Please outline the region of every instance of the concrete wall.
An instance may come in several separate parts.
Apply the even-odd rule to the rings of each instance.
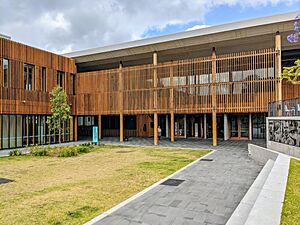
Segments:
[[[300,158],[300,117],[268,117],[266,122],[267,130],[267,148],[275,151],[290,155],[295,157]]]

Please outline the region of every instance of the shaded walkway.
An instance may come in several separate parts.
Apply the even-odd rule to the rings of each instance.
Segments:
[[[214,161],[199,161],[173,177],[185,181],[178,186],[170,186],[160,185],[145,193],[145,194],[124,206],[95,224],[116,224],[120,225],[131,224],[147,224],[156,225],[161,224],[165,225],[172,224],[203,224],[207,225],[211,224],[216,225],[225,224],[261,170],[262,166],[250,159],[247,154],[247,142],[230,141],[222,143],[217,147],[212,147],[209,141],[205,142],[201,142],[190,140],[180,140],[172,144],[167,140],[160,142],[161,146],[170,147],[187,147],[191,148],[195,147],[209,149],[215,149],[219,150],[207,157]],[[143,143],[147,145],[147,139],[134,139],[126,144],[137,145]],[[117,143],[111,138],[102,140],[105,143]],[[153,139],[149,139],[150,146]]]

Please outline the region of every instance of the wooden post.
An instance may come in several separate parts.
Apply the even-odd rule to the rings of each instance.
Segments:
[[[174,118],[174,82],[173,75],[174,77],[173,66],[173,62],[171,62],[170,69],[170,107],[171,121],[170,119],[171,124],[171,128],[170,132],[171,142],[174,142],[175,126],[174,128],[175,123]]]
[[[101,140],[102,136],[102,132],[101,134],[102,128],[101,119],[101,115],[98,115],[98,140]]]
[[[119,65],[119,86],[118,84],[119,90],[119,104],[120,120],[120,142],[122,143],[124,139],[124,126],[123,121],[124,123],[123,116],[123,87],[122,70],[122,62],[120,62]]]
[[[174,112],[172,112],[171,115],[171,142],[174,142],[175,127],[174,128],[175,123],[174,118]]]
[[[154,107],[153,105],[154,111],[154,145],[158,145],[158,121],[157,104],[157,54],[155,51],[153,54],[153,64],[154,68],[153,73],[153,79],[154,97]]]
[[[204,114],[203,121],[203,138],[206,139],[207,139],[207,116],[208,115]]]
[[[216,64],[216,53],[215,48],[213,48],[212,55],[212,130],[213,146],[217,146],[217,114],[216,110],[217,112],[216,106],[217,108],[216,101]]]
[[[281,36],[279,32],[276,32],[275,41],[275,49],[276,53],[275,66],[275,75],[277,79],[276,92],[276,100],[278,101],[282,101],[282,87],[281,72],[282,68],[281,67]],[[277,109],[277,116],[282,116],[282,111],[281,107],[279,107]],[[279,105],[281,106],[281,104],[277,105],[279,106]]]

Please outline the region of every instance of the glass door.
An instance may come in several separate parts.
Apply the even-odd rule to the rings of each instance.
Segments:
[[[231,118],[231,138],[234,139],[248,139],[249,137],[249,115],[247,114],[243,115],[232,115]]]

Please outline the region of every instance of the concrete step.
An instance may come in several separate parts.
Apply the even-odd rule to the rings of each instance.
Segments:
[[[251,210],[247,219],[244,225],[280,225],[281,214],[283,205],[286,187],[289,170],[290,159],[287,155],[279,154],[269,175]]]
[[[255,180],[238,206],[227,222],[226,225],[244,225],[248,217],[250,212],[256,201],[274,165],[274,160],[269,159]]]

